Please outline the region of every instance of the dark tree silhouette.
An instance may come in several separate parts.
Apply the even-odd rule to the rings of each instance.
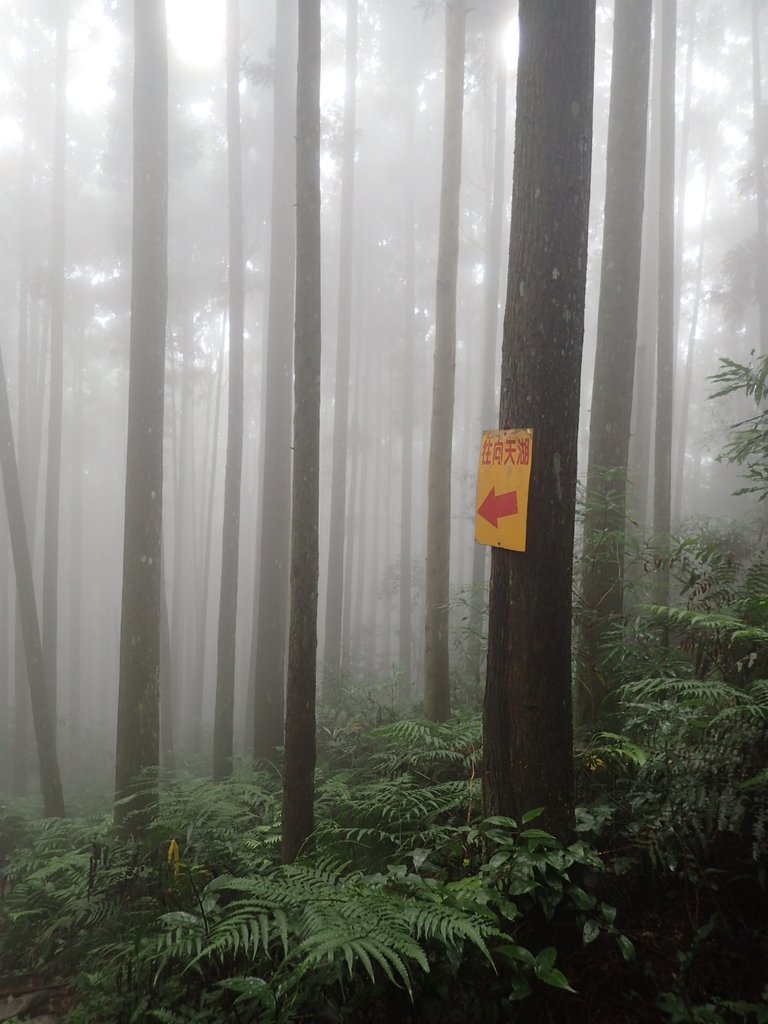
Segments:
[[[220,600],[218,634],[218,665],[214,731],[213,778],[219,780],[231,774],[233,749],[236,630],[243,434],[243,386],[244,286],[242,172],[240,126],[240,51],[239,0],[227,0],[227,117],[229,216],[229,389]]]
[[[257,623],[254,638],[254,756],[272,757],[283,739],[290,544],[292,374],[295,278],[295,185],[296,41],[297,0],[282,0],[277,6],[275,56],[273,153],[271,196],[271,229],[263,456],[261,536],[256,604]]]
[[[521,0],[515,154],[510,259],[502,354],[500,428],[534,428],[526,552],[492,550],[487,681],[484,714],[484,750],[483,791],[486,813],[516,816],[542,805],[544,828],[564,837],[572,830],[573,784],[571,697],[571,601],[580,375],[583,335],[591,159],[595,0]]]
[[[140,779],[143,772],[153,772],[159,761],[160,616],[165,343],[167,307],[167,50],[165,4],[136,3],[134,10],[134,140],[132,267],[129,394],[120,660],[116,756],[116,787],[115,822],[124,832],[139,833],[146,825],[157,800],[154,786]]]
[[[0,353],[0,465],[4,485],[14,567],[16,576],[18,609],[23,638],[34,728],[38,751],[40,779],[45,814],[52,817],[64,815],[64,804],[56,748],[56,740],[50,696],[47,686],[33,578],[14,443],[4,364]]]
[[[440,722],[448,717],[450,708],[449,669],[449,586],[452,446],[454,409],[456,330],[456,295],[458,264],[466,10],[466,0],[448,0],[446,7],[445,93],[439,235],[437,265],[434,368],[429,452],[425,628],[424,710],[427,718]]]
[[[660,176],[659,219],[658,304],[656,379],[656,413],[654,443],[653,529],[660,559],[653,593],[656,604],[669,604],[669,571],[668,558],[671,523],[671,480],[675,353],[675,289],[674,285],[675,271],[674,249],[675,241],[675,75],[677,39],[677,0],[661,0],[661,60],[659,172]]]
[[[292,863],[314,828],[314,775],[316,755],[315,710],[317,655],[319,452],[321,340],[320,119],[321,19],[320,0],[299,0],[297,119],[297,271],[294,388],[295,405],[289,635],[283,788],[283,816],[282,861]]]
[[[579,716],[592,719],[606,691],[599,662],[599,646],[606,622],[622,614],[624,544],[630,428],[637,339],[637,322],[644,195],[650,59],[651,0],[617,0],[615,11],[607,158],[603,250],[589,442],[582,589],[584,607],[579,666]]]

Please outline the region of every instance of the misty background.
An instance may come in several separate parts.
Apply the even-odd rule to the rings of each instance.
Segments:
[[[130,5],[97,0],[5,0],[0,16],[0,328],[38,596],[42,591],[53,325],[55,226],[63,214],[63,388],[58,567],[57,730],[66,784],[112,782],[119,656],[130,297],[132,55]],[[438,4],[404,0],[359,0],[356,51],[351,259],[342,260],[347,3],[328,0],[323,5],[322,147],[323,351],[321,431],[319,681],[322,691],[340,310],[348,300],[350,350],[347,427],[341,677],[385,708],[403,695],[419,700],[423,670],[427,488],[443,106],[443,23]],[[169,0],[169,290],[165,403],[164,584],[167,612],[165,672],[171,681],[176,761],[207,772],[211,754],[227,425],[227,162],[224,0]],[[756,192],[753,22],[749,3],[679,0],[677,45],[674,520],[728,526],[756,516],[754,501],[738,496],[739,471],[719,460],[729,425],[749,415],[738,396],[709,401],[721,357],[747,363],[759,346],[756,282]],[[497,359],[504,306],[512,167],[516,49],[515,3],[477,0],[467,19],[451,518],[452,660],[458,673],[472,661],[471,608],[483,603],[473,582],[475,483],[481,431],[498,425],[483,407],[482,370],[488,287],[497,290]],[[275,4],[242,5],[240,81],[245,256],[244,423],[236,660],[235,745],[244,756],[253,749],[255,638],[259,596],[262,520],[274,497],[263,487],[274,120]],[[639,532],[650,530],[653,370],[656,325],[659,60],[653,52],[632,466],[636,498],[631,514]],[[0,787],[17,795],[35,787],[36,762],[7,528],[0,526]],[[600,271],[614,5],[598,5],[594,149],[580,453],[586,464]],[[488,278],[488,229],[493,200],[499,65],[507,70],[501,272],[497,284]],[[66,15],[65,166],[62,197],[56,186],[57,30]],[[293,438],[283,433],[277,458],[290,463]],[[413,484],[405,523],[402,496],[405,471]],[[470,670],[463,684],[480,692],[481,680]]]

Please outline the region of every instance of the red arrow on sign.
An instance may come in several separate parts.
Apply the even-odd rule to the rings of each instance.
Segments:
[[[494,528],[498,528],[498,519],[518,514],[518,508],[517,491],[497,495],[493,486],[490,491],[477,510],[477,514],[490,523]]]

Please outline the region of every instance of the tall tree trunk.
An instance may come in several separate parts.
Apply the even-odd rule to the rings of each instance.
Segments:
[[[229,385],[227,451],[225,482],[221,581],[218,640],[218,668],[215,711],[213,766],[213,778],[217,781],[230,775],[232,770],[234,715],[234,691],[240,510],[243,434],[243,356],[244,310],[243,221],[239,84],[240,62],[239,0],[227,0],[227,116],[229,207]]]
[[[190,705],[191,739],[195,749],[201,749],[202,739],[202,722],[205,682],[205,666],[209,597],[210,569],[213,526],[213,510],[216,486],[224,356],[224,342],[222,338],[215,378],[215,397],[212,425],[208,415],[206,432],[210,446],[210,460],[206,457],[206,465],[210,465],[205,519],[203,525],[202,548],[203,552],[202,571],[195,645],[195,663],[189,697]]]
[[[336,366],[330,516],[330,524],[323,674],[323,697],[328,702],[338,701],[342,693],[341,652],[348,431],[352,295],[353,289],[354,203],[356,137],[356,97],[358,18],[358,0],[347,0],[346,18],[345,93],[341,190],[341,209]]]
[[[502,226],[505,204],[505,175],[507,90],[506,57],[500,53],[496,57],[495,80],[495,123],[493,137],[492,173],[487,185],[486,214],[486,245],[484,279],[483,361],[480,388],[480,418],[478,439],[484,429],[493,429],[497,423],[497,410],[495,406],[495,381],[498,345],[498,313]],[[479,685],[482,672],[482,650],[481,635],[483,626],[487,564],[487,547],[475,543],[473,551],[472,576],[472,590],[469,623],[470,636],[468,650],[469,672]]]
[[[685,90],[682,117],[679,136],[676,207],[678,212],[675,219],[674,242],[675,287],[674,298],[674,322],[673,331],[675,350],[675,373],[677,393],[680,394],[680,385],[685,386],[686,367],[681,365],[679,357],[683,286],[684,246],[686,223],[685,213],[690,151],[691,113],[693,90],[693,71],[695,52],[695,34],[697,18],[696,4],[690,3],[686,55]],[[675,521],[679,519],[683,481],[682,473],[672,472],[672,499],[671,520]],[[680,400],[676,405],[675,417],[678,421],[678,428],[673,434],[673,447],[678,452],[683,420],[687,422],[688,410]],[[677,456],[673,458],[674,468],[677,469]]]
[[[34,548],[35,505],[30,502],[32,487],[28,439],[30,389],[30,318],[32,305],[30,291],[29,219],[31,182],[31,90],[28,89],[24,141],[22,153],[19,210],[17,233],[19,260],[18,327],[18,379],[17,434],[23,510],[29,529],[30,559]],[[23,796],[26,790],[26,754],[29,729],[29,701],[20,607],[17,600],[15,606],[14,653],[14,704],[15,712],[11,774],[11,791],[14,796]]]
[[[6,530],[7,515],[0,513],[0,709],[0,792],[10,792],[11,742],[11,689],[12,685],[11,658],[13,629],[12,608],[9,585],[11,569]]]
[[[658,312],[659,196],[660,98],[661,60],[659,4],[654,4],[650,109],[646,159],[644,204],[637,335],[637,350],[632,415],[628,501],[632,519],[637,522],[640,534],[646,534],[651,518],[650,510],[654,396],[655,392],[655,358]]]
[[[600,668],[600,643],[607,624],[623,614],[623,573],[629,448],[636,351],[645,176],[651,29],[651,0],[616,0],[607,155],[607,170],[602,263],[589,441],[582,587],[584,608],[579,665],[578,717],[592,722],[608,689]]]
[[[573,765],[571,705],[571,606],[580,374],[583,337],[590,183],[595,29],[595,0],[520,0],[521,51],[518,66],[516,132],[510,260],[502,355],[500,428],[533,428],[533,438],[526,552],[493,549],[489,614],[489,647],[484,719],[483,799],[486,813],[519,816],[535,807],[544,807],[543,827],[565,839],[573,826]]]
[[[751,0],[753,103],[753,124],[757,213],[757,246],[758,258],[756,287],[759,315],[760,352],[763,357],[768,356],[768,217],[766,172],[765,168],[767,143],[765,136],[766,115],[763,109],[760,38],[760,16],[761,0]]]
[[[188,555],[190,539],[194,534],[190,524],[191,511],[194,507],[192,480],[193,450],[192,418],[194,399],[194,325],[190,306],[185,302],[185,309],[177,339],[181,371],[179,375],[175,352],[170,361],[171,376],[169,386],[171,419],[169,431],[172,443],[172,463],[173,503],[172,532],[168,531],[173,541],[173,569],[171,579],[171,597],[168,622],[170,651],[170,659],[162,680],[166,691],[165,697],[170,717],[167,722],[181,728],[188,657],[188,618],[190,610],[186,592],[190,586],[191,568]],[[177,416],[177,403],[180,407]]]
[[[174,713],[173,660],[165,565],[165,552],[163,547],[161,551],[160,635],[160,672],[159,677],[160,699],[160,762],[165,769],[172,771],[175,767],[174,742],[174,731],[177,724],[177,717]]]
[[[290,609],[282,816],[283,820],[282,861],[293,862],[314,829],[314,777],[316,753],[315,714],[317,653],[319,454],[321,346],[321,275],[320,120],[321,0],[299,0],[297,111],[297,226],[296,273],[295,394]]]
[[[57,725],[58,595],[59,559],[59,532],[63,382],[65,258],[66,112],[68,3],[64,0],[59,6],[56,33],[56,58],[55,87],[56,105],[54,135],[51,259],[49,278],[51,329],[49,409],[45,501],[44,558],[42,601],[42,639],[53,726]]]
[[[352,656],[352,613],[357,597],[356,588],[359,577],[358,565],[360,558],[360,533],[359,504],[360,492],[359,479],[363,461],[361,454],[361,401],[363,376],[363,339],[361,334],[361,344],[356,347],[356,366],[353,374],[354,404],[350,422],[350,434],[351,442],[348,454],[350,465],[350,474],[347,501],[347,527],[345,535],[345,572],[342,634],[343,668],[347,675],[354,671]]]
[[[371,360],[365,358],[364,348],[361,352],[359,372],[360,379],[359,386],[361,397],[359,424],[356,431],[358,451],[359,477],[357,487],[357,558],[350,630],[351,639],[350,652],[350,662],[356,671],[361,672],[363,659],[364,602],[365,584],[370,573],[370,547],[368,541],[369,525],[369,483],[371,458],[370,439],[373,432],[372,423],[371,379],[372,375]]]
[[[84,330],[80,327],[74,354],[74,378],[72,412],[72,468],[71,483],[70,564],[69,629],[70,635],[68,721],[68,760],[72,773],[77,776],[80,766],[82,738],[82,667],[81,652],[82,630],[83,510],[83,413],[84,398],[83,383],[83,362]]]
[[[398,660],[399,664],[397,699],[402,704],[410,701],[412,668],[411,663],[412,629],[411,617],[412,575],[413,462],[414,389],[413,382],[413,365],[415,341],[415,290],[416,281],[415,206],[414,183],[415,163],[416,108],[417,96],[415,88],[410,88],[407,95],[406,126],[406,159],[405,260],[402,382],[401,483],[400,510],[399,632]]]
[[[291,407],[295,282],[295,182],[296,44],[297,0],[280,0],[277,6],[274,95],[274,125],[271,206],[270,266],[263,451],[262,514],[258,585],[255,666],[254,757],[271,757],[282,743],[288,609],[291,485]]]
[[[657,338],[656,417],[654,443],[654,532],[659,558],[659,566],[654,587],[655,603],[666,605],[669,601],[669,567],[668,560],[671,524],[671,475],[675,355],[674,321],[675,277],[674,254],[675,200],[675,72],[677,32],[677,0],[662,0],[661,44],[660,179],[658,291],[659,300]]]
[[[675,477],[678,482],[675,502],[674,515],[677,520],[681,514],[690,403],[691,399],[694,358],[702,293],[703,268],[707,230],[706,223],[710,165],[708,165],[701,222],[701,234],[697,262],[693,304],[683,378],[683,390],[680,404],[681,408],[679,429],[677,441],[676,466]]]
[[[449,583],[452,447],[455,375],[456,323],[456,291],[458,263],[466,11],[466,0],[446,0],[445,94],[437,278],[434,371],[429,453],[427,533],[424,711],[427,718],[436,721],[446,720],[450,712],[449,660]]]
[[[134,5],[134,138],[132,275],[129,396],[119,684],[116,753],[116,786],[115,823],[125,833],[139,834],[146,828],[156,805],[157,795],[153,778],[141,780],[142,773],[155,771],[159,761],[159,689],[164,387],[167,293],[168,83],[167,78],[167,37],[165,3]]]
[[[24,516],[4,365],[0,350],[0,468],[2,472],[17,587],[17,599],[25,652],[33,720],[38,752],[40,781],[45,815],[51,817],[64,817],[64,803],[56,747],[56,733],[54,725],[49,691],[47,687],[30,555]]]

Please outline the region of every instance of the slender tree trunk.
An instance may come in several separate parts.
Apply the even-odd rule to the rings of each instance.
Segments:
[[[359,576],[357,565],[360,559],[359,480],[361,465],[361,442],[360,435],[361,407],[362,355],[362,344],[357,347],[357,364],[353,377],[355,393],[354,405],[350,423],[350,432],[351,442],[349,451],[350,475],[347,499],[347,528],[345,534],[345,568],[343,618],[342,627],[343,670],[348,676],[355,670],[352,661],[352,613],[356,598],[356,587]]]
[[[19,215],[17,230],[19,261],[18,344],[18,397],[17,420],[19,462],[23,508],[25,519],[29,524],[30,559],[34,549],[34,505],[30,501],[32,486],[28,439],[30,387],[29,381],[30,363],[30,319],[31,313],[29,259],[29,225],[31,170],[31,122],[30,101],[28,92],[24,142],[21,164]],[[26,790],[26,753],[29,728],[29,701],[20,607],[16,600],[15,607],[14,651],[14,704],[15,712],[11,774],[11,792],[15,797],[23,796]]]
[[[654,4],[650,112],[646,159],[645,188],[638,314],[636,367],[630,447],[630,467],[628,500],[632,519],[637,522],[640,534],[645,534],[649,527],[650,514],[653,417],[655,390],[655,354],[658,316],[659,198],[659,127],[661,54],[658,4]]]
[[[381,494],[381,508],[382,524],[380,534],[382,542],[383,561],[381,637],[381,672],[383,677],[389,677],[392,670],[392,638],[393,634],[392,611],[393,594],[391,585],[393,565],[392,552],[393,547],[391,525],[394,519],[392,504],[392,499],[394,476],[393,464],[394,456],[394,445],[387,444],[383,453],[385,468],[382,478],[383,494]],[[390,401],[387,417],[386,436],[392,439],[395,435],[394,402]]]
[[[519,817],[533,808],[544,807],[543,828],[565,839],[573,827],[573,764],[571,704],[571,640],[572,568],[576,488],[580,374],[583,337],[590,183],[595,27],[595,0],[520,0],[521,51],[518,66],[516,133],[510,259],[503,343],[500,412],[500,428],[533,428],[533,439],[526,552],[493,549],[489,614],[489,651],[484,716],[483,800],[486,813]]]
[[[71,478],[70,571],[69,622],[70,644],[69,669],[68,734],[69,764],[74,776],[79,775],[82,740],[82,661],[81,657],[82,609],[83,527],[83,360],[84,330],[79,329],[75,349],[73,400],[72,407],[72,473]]]
[[[68,2],[59,4],[56,37],[56,106],[54,136],[51,259],[49,278],[51,332],[48,443],[46,470],[43,587],[42,594],[42,639],[53,726],[57,726],[58,596],[59,558],[59,532],[63,387],[65,260],[66,114]]]
[[[456,289],[458,265],[465,41],[466,29],[466,0],[448,0],[446,7],[445,95],[436,302],[435,349],[431,427],[430,431],[427,548],[427,592],[426,596],[424,710],[426,718],[437,721],[445,720],[450,712],[449,661],[449,581],[452,447],[454,402],[456,333]]]
[[[403,705],[411,700],[412,592],[413,447],[414,400],[413,365],[415,343],[416,261],[414,176],[415,171],[416,89],[408,89],[406,118],[406,165],[407,171],[405,223],[405,262],[402,385],[402,430],[401,453],[399,613],[399,642],[398,655],[399,669],[397,699]]]
[[[227,122],[229,185],[229,385],[227,455],[225,478],[224,513],[218,643],[218,667],[214,735],[213,776],[216,781],[231,775],[233,750],[235,653],[243,433],[243,356],[244,310],[243,219],[239,84],[240,57],[239,0],[227,0]]]
[[[341,210],[336,367],[330,517],[330,525],[323,675],[323,694],[326,701],[337,702],[342,693],[341,650],[348,431],[352,295],[353,289],[354,201],[356,138],[356,98],[358,15],[358,0],[347,0],[346,20],[345,93],[341,190]]]
[[[281,0],[277,5],[274,100],[274,124],[271,208],[270,266],[263,451],[262,518],[258,584],[255,666],[254,757],[272,757],[283,741],[283,722],[289,573],[291,485],[291,407],[295,280],[295,182],[296,42],[297,0]]]
[[[314,830],[315,712],[317,655],[319,453],[321,345],[320,114],[321,23],[321,0],[299,0],[297,115],[297,229],[296,270],[295,395],[290,610],[282,816],[283,822],[282,861],[293,862]]]
[[[352,604],[350,662],[358,672],[362,672],[364,617],[364,586],[370,572],[370,554],[368,538],[369,528],[369,473],[372,454],[369,440],[372,433],[371,362],[362,350],[360,364],[360,392],[362,397],[359,424],[357,434],[359,472],[357,510],[357,559],[353,599]]]
[[[758,300],[760,351],[763,357],[768,356],[768,218],[766,172],[765,168],[767,144],[765,134],[766,117],[763,108],[760,38],[760,16],[761,0],[751,0],[753,103],[753,123],[757,217],[757,248],[758,256],[756,290]]]
[[[56,733],[52,716],[50,693],[47,686],[33,578],[14,443],[4,363],[0,351],[0,465],[3,480],[17,587],[17,598],[25,651],[33,720],[38,752],[40,781],[45,815],[49,817],[64,817],[64,803],[56,747]]]
[[[681,515],[689,416],[692,389],[693,367],[702,294],[703,267],[707,232],[706,226],[707,206],[711,165],[708,165],[702,214],[700,243],[697,261],[693,304],[683,378],[683,388],[677,446],[675,477],[677,481],[676,498],[674,510],[674,519],[679,520]]]
[[[164,548],[161,552],[160,634],[160,725],[160,762],[166,770],[173,770],[175,766],[174,743],[174,732],[178,722],[174,710],[173,661],[165,566]]]
[[[215,399],[212,425],[208,423],[207,435],[210,439],[210,470],[208,478],[207,503],[202,542],[203,556],[203,566],[198,619],[197,624],[193,684],[190,690],[190,718],[192,725],[191,737],[195,749],[201,749],[202,739],[202,719],[204,696],[206,647],[209,599],[210,569],[213,528],[213,510],[216,486],[224,354],[224,343],[222,339],[215,379]]]
[[[617,0],[615,11],[603,248],[589,442],[582,587],[584,608],[579,663],[578,709],[581,720],[594,721],[608,688],[600,667],[600,644],[607,624],[621,616],[623,609],[623,576],[629,448],[636,353],[645,175],[651,28],[651,0]]]
[[[167,204],[168,170],[167,32],[164,2],[137,4],[134,9],[134,171],[130,363],[120,661],[116,754],[116,788],[115,821],[121,831],[139,835],[147,826],[156,806],[157,794],[153,779],[141,781],[141,773],[155,770],[159,761],[159,693],[164,384],[167,301]]]
[[[376,653],[378,634],[378,625],[379,599],[381,584],[381,539],[383,530],[382,493],[383,465],[382,445],[380,439],[383,433],[383,428],[379,419],[381,411],[377,409],[373,418],[372,443],[373,449],[370,455],[372,466],[369,499],[369,506],[371,510],[371,524],[369,568],[365,578],[366,584],[366,594],[364,606],[368,614],[363,617],[369,628],[369,636],[362,648],[365,656],[364,671],[375,677],[376,671]]]
[[[10,787],[11,747],[11,717],[12,699],[11,695],[12,681],[11,660],[13,629],[12,606],[9,585],[11,570],[6,529],[7,516],[1,513],[0,526],[0,791],[8,792]]]
[[[192,414],[194,398],[194,325],[190,308],[186,305],[177,339],[181,370],[179,374],[175,353],[170,360],[171,374],[170,382],[172,459],[173,505],[173,564],[169,618],[170,659],[164,682],[169,712],[176,731],[181,728],[187,673],[189,603],[186,599],[192,576],[188,554],[190,536],[194,536],[190,523],[191,510],[194,506],[192,481],[193,445]]]
[[[486,245],[484,282],[483,360],[480,387],[480,418],[478,439],[484,429],[494,429],[498,421],[495,405],[495,383],[498,347],[498,328],[499,280],[501,264],[501,241],[505,202],[505,173],[507,97],[506,58],[500,53],[497,57],[495,80],[495,123],[493,141],[492,175],[487,188],[486,217]],[[481,637],[484,615],[487,556],[487,547],[476,543],[473,550],[472,587],[469,626],[470,635],[468,653],[470,675],[479,684],[482,672],[482,646]]]
[[[677,194],[676,199],[677,215],[675,219],[674,246],[675,281],[674,304],[674,322],[673,331],[675,350],[675,373],[677,394],[681,392],[680,383],[684,381],[686,370],[680,363],[680,327],[682,308],[686,198],[690,150],[691,112],[693,89],[693,71],[695,52],[695,33],[697,18],[696,4],[691,3],[689,13],[686,59],[685,90],[679,142],[679,156],[677,172]],[[682,475],[672,472],[672,522],[679,519],[683,481]],[[675,411],[675,418],[679,421],[677,430],[673,435],[673,449],[679,450],[682,421],[688,417],[688,410],[678,401]],[[674,455],[673,462],[677,469],[677,461]]]
[[[675,84],[677,0],[662,0],[661,17],[661,58],[660,171],[659,236],[657,357],[656,416],[654,447],[654,533],[660,561],[653,593],[656,604],[669,604],[669,567],[668,560],[671,524],[671,477],[675,351],[674,322],[675,275],[674,260],[675,188]]]

